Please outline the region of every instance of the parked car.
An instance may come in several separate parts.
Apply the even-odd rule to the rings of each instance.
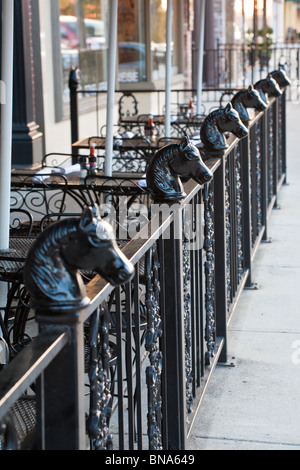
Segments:
[[[86,40],[86,48],[94,50],[101,49],[106,46],[105,31],[104,21],[91,19],[84,19]],[[79,40],[78,19],[74,16],[60,16],[61,43],[63,47],[70,49],[79,49]]]

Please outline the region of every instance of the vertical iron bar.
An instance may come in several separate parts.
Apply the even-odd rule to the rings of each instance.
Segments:
[[[162,435],[162,439],[163,449],[168,449],[168,412],[169,406],[168,406],[167,383],[168,378],[167,371],[167,354],[165,336],[166,338],[166,332],[168,327],[166,319],[165,310],[165,296],[162,294],[160,297],[159,305],[160,307],[162,327],[163,334],[161,339],[162,361],[162,406],[163,412]],[[160,285],[166,289],[167,283],[167,279],[165,265],[165,253],[164,242],[161,236],[158,241],[158,248],[160,268],[159,278],[160,280]]]
[[[177,235],[182,234],[182,230],[181,209],[179,215],[174,213],[175,220],[170,227],[170,239],[163,240],[164,246],[164,261],[165,293],[164,312],[166,329],[164,333],[166,349],[165,348],[166,360],[166,393],[167,399],[165,405],[167,408],[168,430],[168,450],[184,450],[186,434],[185,430],[186,422],[186,406],[185,399],[186,395],[185,384],[185,361],[184,326],[183,285],[182,272],[183,274],[182,239]]]
[[[68,324],[70,337],[69,343],[50,364],[37,382],[37,399],[38,427],[39,431],[37,435],[43,436],[37,444],[40,450],[86,450],[85,429],[84,379],[84,347],[83,320],[82,315],[73,313],[68,315],[62,315],[60,326],[65,329]],[[40,331],[53,327],[54,316],[44,317],[37,315]]]
[[[128,407],[128,424],[129,450],[134,450],[134,432],[135,428],[134,411],[133,373],[132,360],[132,327],[131,304],[131,283],[125,285],[126,319],[126,355],[125,359],[126,363],[127,383]]]
[[[281,115],[282,116],[281,123],[282,128],[281,132],[282,140],[282,169],[283,173],[285,176],[284,180],[284,184],[288,183],[287,182],[287,168],[286,147],[286,101],[287,97],[286,94],[286,90],[284,90],[284,91],[281,98],[281,104],[282,108]],[[299,55],[300,53],[300,48],[299,50]]]
[[[76,154],[77,150],[72,148],[72,144],[78,141],[79,135],[78,109],[78,94],[77,92],[79,85],[77,74],[77,68],[73,67],[70,72],[69,80],[70,100],[70,108],[71,130],[71,153]],[[72,163],[77,163],[76,161],[72,161]]]
[[[123,380],[123,362],[122,339],[122,321],[121,300],[121,296],[120,289],[119,287],[115,289],[116,303],[116,327],[117,349],[117,378],[118,400],[118,406],[119,444],[119,450],[124,450],[124,403]]]
[[[262,223],[264,230],[263,240],[267,240],[267,229],[268,221],[267,223],[268,203],[268,170],[269,152],[268,125],[269,123],[268,112],[265,112],[260,122],[261,124],[261,169],[262,191]]]
[[[134,301],[134,331],[135,351],[136,379],[136,385],[135,396],[137,416],[137,430],[136,428],[137,435],[137,439],[138,449],[142,450],[143,446],[142,441],[142,407],[141,384],[141,361],[140,338],[141,323],[140,320],[140,310],[139,287],[139,275],[140,263],[136,264],[136,269],[134,281],[134,295],[133,293]]]
[[[274,138],[273,143],[274,143],[273,152],[273,194],[276,198],[274,207],[277,207],[277,188],[279,177],[278,178],[279,168],[279,147],[278,143],[279,135],[279,128],[278,130],[279,122],[279,99],[276,99],[274,104],[273,107],[273,121],[272,125],[273,125]]]
[[[225,159],[221,159],[220,165],[214,175],[215,215],[215,271],[216,293],[216,318],[217,336],[224,338],[224,345],[219,360],[221,362],[227,362],[227,282],[226,284],[227,273],[226,264],[227,266],[226,255],[226,229],[225,222],[226,218],[225,213]]]
[[[252,283],[251,272],[252,272],[251,249],[251,207],[250,184],[250,145],[249,134],[246,138],[242,139],[240,143],[241,147],[241,168],[242,190],[243,212],[242,216],[243,218],[243,247],[244,265],[244,269],[249,272],[246,284],[246,287],[251,287]]]
[[[257,123],[252,128],[250,132],[250,154],[251,176],[251,209],[252,231],[252,247],[255,244],[257,236],[257,201],[256,197],[257,193],[257,186],[256,163],[256,129]]]

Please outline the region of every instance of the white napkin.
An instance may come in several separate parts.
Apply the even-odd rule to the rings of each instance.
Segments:
[[[135,134],[129,131],[128,131],[121,135],[119,134],[115,135],[115,145],[120,146],[124,145],[123,144],[123,140],[121,139],[132,139],[135,135]]]
[[[61,173],[66,175],[69,174],[76,173],[80,172],[80,163],[65,167],[62,167],[61,169]]]
[[[127,139],[131,139],[133,138],[135,134],[129,131],[128,131],[123,134],[123,138]]]
[[[45,167],[44,168],[38,171],[33,178],[33,182],[35,182],[37,183],[42,181],[48,178],[52,174],[62,174],[63,172],[63,170],[61,168]],[[43,176],[46,175],[48,176]]]

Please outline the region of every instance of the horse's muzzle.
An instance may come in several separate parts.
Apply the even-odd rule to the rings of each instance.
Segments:
[[[198,174],[197,175],[195,179],[195,180],[197,183],[202,185],[207,183],[211,181],[213,177],[213,173],[208,169]]]
[[[262,103],[258,105],[256,109],[258,110],[256,111],[262,112],[260,111],[265,111],[267,108],[267,104]]]
[[[109,281],[113,286],[117,286],[131,281],[133,279],[135,272],[135,268],[133,264],[124,256],[122,252],[119,251],[115,266],[111,267],[111,273],[108,268],[107,276]]]
[[[243,126],[234,134],[240,139],[241,139],[247,136],[249,132],[247,128],[245,127],[247,126]]]

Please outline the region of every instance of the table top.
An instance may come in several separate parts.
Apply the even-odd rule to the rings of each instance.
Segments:
[[[138,149],[151,151],[156,150],[162,146],[168,144],[167,138],[160,136],[155,136],[149,139],[143,136],[136,136],[132,138],[114,138],[114,143],[113,145],[114,149],[123,150],[133,150]],[[96,149],[106,149],[106,137],[84,137],[73,144],[72,147],[76,149],[83,149],[88,150],[91,142],[95,144]],[[178,139],[173,139],[168,143],[180,142],[181,138],[179,136]]]
[[[184,116],[179,116],[179,117],[171,123],[174,125],[178,125],[195,126],[200,126],[203,124],[205,116],[195,116],[191,117],[182,115]]]
[[[184,114],[180,115],[180,114],[176,116],[172,115],[171,121],[171,125],[181,124],[193,126],[200,125],[202,124],[206,116],[202,115],[189,116]],[[146,124],[148,121],[148,115],[140,115],[136,114],[136,115],[127,116],[122,118],[121,122],[125,124]],[[165,115],[153,115],[153,120],[154,124],[162,125],[165,124]]]
[[[125,124],[144,124],[148,123],[149,118],[149,114],[134,114],[136,115],[131,115],[122,117],[121,122]],[[153,118],[153,122],[154,124],[158,124],[160,125],[165,124],[165,115],[158,115],[152,114]]]
[[[125,184],[133,186],[138,185],[136,184],[146,176],[142,173],[132,172],[113,172],[111,177],[105,175],[104,173],[100,172],[95,176],[90,175],[85,179],[80,178],[80,173],[76,172],[68,174],[64,174],[62,168],[62,173],[63,179],[57,178],[62,174],[56,172],[52,173],[49,170],[49,176],[44,176],[40,179],[37,169],[12,170],[12,187],[28,187],[29,185],[36,188],[43,188],[47,183],[52,188],[59,187],[67,183],[67,189],[84,189],[86,181],[95,185],[104,186],[102,185],[111,186],[115,186],[121,184]],[[59,168],[55,168],[55,170],[59,170]],[[25,179],[25,185],[24,182],[24,177]]]

